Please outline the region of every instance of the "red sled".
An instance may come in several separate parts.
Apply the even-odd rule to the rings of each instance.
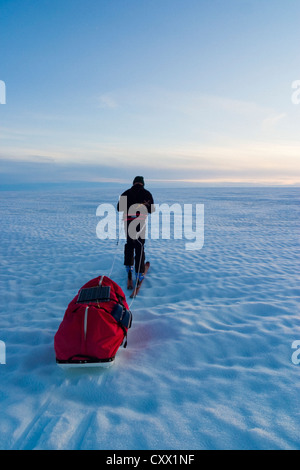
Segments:
[[[114,281],[105,276],[99,276],[85,284],[68,306],[63,319],[54,338],[54,346],[57,364],[62,368],[81,367],[108,367],[113,364],[118,350],[121,345],[127,346],[127,333],[132,324],[132,314],[129,309],[124,292]]]

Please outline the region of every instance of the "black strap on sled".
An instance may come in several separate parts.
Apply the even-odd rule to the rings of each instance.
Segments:
[[[114,306],[114,307],[111,312],[111,314],[117,322],[123,326],[128,329],[131,327],[132,321],[132,313],[128,310],[122,305],[118,303]]]
[[[128,347],[127,346],[127,329],[131,328],[132,322],[132,314],[130,310],[126,309],[124,305],[119,303],[116,303],[116,304],[113,309],[112,308],[111,314],[113,317],[123,330],[124,334],[125,341],[124,344],[124,348]]]

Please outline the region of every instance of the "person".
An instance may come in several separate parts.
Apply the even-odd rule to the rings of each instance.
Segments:
[[[137,283],[141,282],[144,278],[145,262],[145,252],[144,248],[147,216],[155,211],[154,201],[151,193],[144,188],[145,184],[143,176],[136,176],[133,181],[133,186],[121,194],[117,206],[117,210],[123,213],[124,225],[126,237],[126,241],[124,249],[124,263],[128,276],[128,287],[132,289],[132,277],[133,269],[135,268],[136,279]]]

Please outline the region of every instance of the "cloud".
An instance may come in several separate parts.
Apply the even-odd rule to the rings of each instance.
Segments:
[[[117,102],[113,95],[111,93],[107,93],[101,95],[96,98],[97,105],[99,108],[106,109],[116,109],[118,106]]]
[[[276,127],[279,122],[283,120],[287,117],[287,114],[286,113],[283,113],[279,114],[273,114],[267,117],[263,120],[262,125],[263,130],[267,131],[272,130]]]
[[[160,112],[173,112],[181,113],[185,115],[192,114],[198,114],[209,110],[212,112],[218,111],[227,112],[231,114],[248,116],[253,114],[268,115],[274,111],[272,108],[260,105],[254,102],[240,99],[236,99],[219,95],[206,94],[195,92],[181,91],[150,87],[146,88],[136,88],[134,90],[128,89],[113,91],[100,95],[97,100],[101,107],[114,108],[118,107],[118,103],[122,103],[124,109],[148,110],[149,112],[152,110]]]
[[[287,118],[287,114],[252,102],[218,96],[189,92],[179,92],[161,89],[140,89],[101,93],[97,98],[98,106],[103,109],[117,109],[111,119],[94,108],[90,115],[79,118],[75,125],[51,127],[49,122],[40,130],[34,127],[31,135],[29,122],[24,129],[2,128],[7,145],[2,145],[1,171],[3,182],[6,169],[12,177],[15,168],[16,178],[22,179],[21,172],[35,180],[74,180],[97,181],[101,179],[131,179],[134,174],[145,173],[153,179],[170,179],[245,180],[251,177],[277,180],[282,175],[300,180],[300,144],[295,133],[294,140],[283,139],[274,134],[280,124]],[[262,129],[271,133],[262,133]]]
[[[248,142],[234,140],[224,145],[200,145],[196,143],[178,146],[162,146],[117,144],[107,144],[91,149],[90,153],[78,151],[74,156],[74,149],[70,149],[70,153],[59,157],[41,153],[27,154],[20,158],[9,159],[1,158],[0,173],[2,184],[9,182],[19,182],[25,180],[31,182],[96,181],[131,181],[135,174],[144,174],[147,179],[161,180],[218,181],[253,182],[257,181],[272,182],[276,183],[284,181],[300,182],[300,142],[267,143],[258,141]]]

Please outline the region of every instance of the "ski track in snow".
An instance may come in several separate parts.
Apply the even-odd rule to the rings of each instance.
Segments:
[[[68,303],[84,283],[101,274],[109,275],[115,253],[116,257],[112,277],[126,291],[126,282],[122,263],[124,242],[101,241],[96,238],[96,207],[103,202],[115,203],[118,196],[115,190],[95,190],[36,192],[1,192],[0,339],[6,343],[6,364],[0,365],[0,449],[298,449],[300,417],[297,408],[299,397],[299,366],[292,364],[292,342],[300,339],[299,302],[299,188],[195,188],[153,190],[155,203],[203,203],[205,207],[205,243],[202,250],[189,252],[184,249],[184,240],[146,240],[146,256],[151,262],[151,268],[139,295],[132,303],[133,325],[129,331],[127,349],[120,348],[114,365],[108,370],[82,370],[62,371],[55,363],[53,339]]]

